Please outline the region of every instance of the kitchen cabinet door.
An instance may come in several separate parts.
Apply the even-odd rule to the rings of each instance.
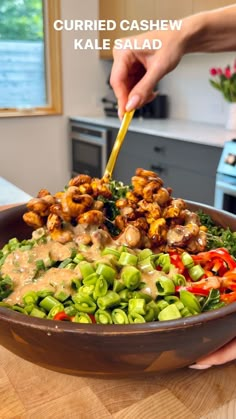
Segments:
[[[99,31],[99,40],[101,45],[103,39],[111,39],[111,49],[105,50],[100,50],[99,54],[101,59],[112,59],[112,49],[115,38],[120,38],[125,36],[123,31],[120,28],[119,22],[124,18],[125,14],[125,10],[126,0],[113,0],[115,1],[107,0],[99,0],[99,19],[102,20],[106,20],[106,21],[111,19],[116,21],[116,30],[111,30]]]
[[[111,43],[112,45],[115,39],[135,35],[139,33],[144,33],[144,31],[140,31],[136,29],[131,30],[126,24],[127,30],[121,30],[120,27],[119,22],[124,19],[129,21],[138,20],[136,21],[146,20],[173,19],[179,19],[192,13],[192,0],[179,0],[174,2],[173,0],[118,0],[99,0],[99,19],[114,19],[117,23],[117,28],[113,31],[100,31],[99,35],[100,45],[103,39],[111,39]],[[112,49],[108,50],[100,50],[100,58],[107,59],[112,59]]]
[[[155,14],[155,5],[157,1],[158,0],[126,0],[125,5],[125,14],[123,18],[128,20],[131,22],[134,20],[140,21],[144,19],[147,20],[158,19]],[[144,31],[133,30],[129,30],[124,32],[123,31],[123,36],[127,36],[138,35],[136,34],[141,33]]]
[[[127,135],[116,164],[114,174],[114,178],[128,184],[134,175],[136,168],[140,167],[149,170],[155,171],[163,179],[165,186],[170,186],[173,190],[173,196],[204,203],[210,205],[214,205],[214,196],[216,172],[222,149],[217,147],[166,138],[129,131]],[[117,129],[112,129],[112,135],[113,143],[117,133]]]
[[[197,13],[206,10],[210,10],[227,6],[234,4],[235,4],[235,1],[233,0],[207,0],[209,1],[203,0],[193,0],[193,13]]]
[[[175,1],[167,0],[165,1],[159,0],[155,2],[154,14],[153,18],[158,19],[171,19],[173,20],[182,18],[192,14],[192,1],[190,0],[181,0]]]

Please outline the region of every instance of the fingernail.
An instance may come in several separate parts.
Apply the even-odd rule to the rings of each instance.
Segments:
[[[194,365],[190,365],[189,368],[200,370],[202,370],[210,368],[212,365],[202,364],[192,364]]]
[[[128,112],[137,108],[140,102],[140,96],[136,94],[137,95],[132,96],[128,101],[126,105],[126,111],[128,111]]]
[[[123,117],[123,112],[119,109],[118,110],[118,116],[121,121]]]

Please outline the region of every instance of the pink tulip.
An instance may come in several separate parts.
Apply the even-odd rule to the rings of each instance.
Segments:
[[[210,74],[213,76],[217,75],[217,69],[215,68],[211,68],[210,70]]]
[[[222,69],[220,68],[217,69],[217,74],[220,75],[224,74],[223,73]]]
[[[224,72],[225,77],[228,79],[232,78],[231,77],[231,71],[230,66],[227,66]]]

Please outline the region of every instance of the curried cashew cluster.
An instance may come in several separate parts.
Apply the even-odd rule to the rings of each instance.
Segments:
[[[110,220],[120,232],[119,236],[115,236],[115,240],[133,247],[146,247],[167,250],[174,247],[186,249],[194,253],[204,250],[206,246],[206,232],[201,228],[199,219],[196,213],[189,211],[184,200],[173,198],[171,188],[165,188],[162,179],[154,172],[138,168],[131,180],[131,188],[124,197],[114,201],[118,213],[114,220]],[[81,231],[73,227],[78,226],[95,226],[106,231],[105,222],[107,218],[106,209],[104,205],[104,200],[114,200],[110,180],[105,178],[99,179],[81,174],[70,180],[68,185],[63,192],[59,192],[52,196],[47,190],[41,190],[36,198],[29,201],[27,205],[28,211],[23,216],[24,221],[35,229],[40,227],[45,226],[52,239],[63,243],[73,240],[76,232]]]

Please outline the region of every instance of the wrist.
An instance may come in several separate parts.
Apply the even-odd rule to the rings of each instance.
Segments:
[[[205,48],[205,35],[207,31],[208,19],[208,13],[200,13],[195,15],[190,16],[183,19],[182,30],[182,41],[184,53],[185,54],[197,52],[202,52]]]

